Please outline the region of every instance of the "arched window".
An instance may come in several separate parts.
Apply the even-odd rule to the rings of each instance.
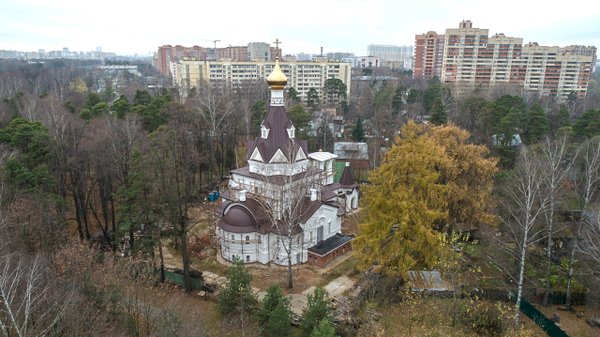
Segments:
[[[231,237],[232,242],[233,241],[235,240],[235,236],[233,234]]]
[[[246,244],[249,244],[250,242],[250,237],[248,236],[245,237]]]
[[[249,262],[250,260],[250,256],[248,255],[246,255],[246,262]]]

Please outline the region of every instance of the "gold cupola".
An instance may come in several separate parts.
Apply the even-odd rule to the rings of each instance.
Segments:
[[[287,83],[287,78],[283,72],[282,72],[280,67],[278,57],[276,60],[275,66],[272,72],[267,78],[267,82],[269,86],[272,90],[283,90],[285,86]]]

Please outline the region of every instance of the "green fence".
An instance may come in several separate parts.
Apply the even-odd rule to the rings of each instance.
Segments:
[[[568,335],[561,329],[550,319],[548,318],[531,304],[529,302],[522,300],[520,304],[520,311],[522,312],[531,319],[551,337],[568,337]]]
[[[185,285],[184,280],[184,276],[181,274],[171,271],[165,271],[165,279],[169,281],[182,287],[186,286]],[[197,290],[201,290],[202,288],[202,279],[193,277],[191,277],[191,279],[192,289]]]

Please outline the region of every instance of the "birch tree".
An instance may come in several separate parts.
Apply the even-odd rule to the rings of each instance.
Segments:
[[[580,251],[587,256],[596,264],[600,266],[600,214],[597,210],[594,214],[591,214],[585,219],[581,233],[581,243],[579,246]]]
[[[517,327],[520,322],[520,305],[522,298],[527,252],[528,248],[543,238],[544,229],[537,224],[548,206],[548,199],[543,190],[545,173],[536,157],[524,147],[518,161],[514,176],[504,190],[505,197],[501,202],[503,212],[502,221],[511,238],[515,244],[513,254],[518,263],[517,289],[514,320]]]
[[[557,208],[562,202],[562,191],[563,184],[567,178],[573,163],[574,158],[567,159],[567,147],[568,145],[567,138],[563,136],[555,141],[546,138],[545,142],[542,146],[541,151],[541,158],[543,165],[546,169],[547,176],[545,180],[544,189],[548,199],[548,206],[544,214],[546,237],[546,266],[545,289],[543,301],[543,305],[547,306],[549,304],[550,288],[550,280],[552,268],[553,236],[556,230],[555,225],[555,219]]]
[[[284,253],[287,264],[287,288],[293,289],[293,253],[304,250],[304,237],[299,229],[302,217],[306,211],[306,204],[312,188],[317,189],[317,186],[320,182],[320,175],[318,170],[308,164],[304,171],[297,174],[293,173],[294,158],[296,154],[292,149],[295,149],[293,140],[289,145],[290,150],[288,151],[290,159],[284,164],[287,168],[282,175],[265,176],[264,181],[265,186],[272,189],[274,198],[270,200],[259,200],[268,219],[272,226],[279,235],[280,239],[277,244],[277,251]]]
[[[579,158],[573,179],[574,184],[580,208],[580,218],[577,222],[577,226],[571,246],[567,278],[567,282],[566,307],[571,308],[572,279],[574,272],[575,254],[579,249],[579,239],[583,225],[585,222],[591,204],[600,186],[600,137],[594,137],[581,144],[579,151]]]
[[[47,266],[44,260],[39,255],[29,259],[14,253],[5,253],[0,258],[0,330],[5,337],[15,336],[21,337],[36,336],[45,336],[56,327],[62,318],[70,302],[70,295],[64,298],[55,297],[48,281]]]

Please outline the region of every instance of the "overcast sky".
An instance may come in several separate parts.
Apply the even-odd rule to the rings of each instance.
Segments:
[[[318,53],[321,46],[325,52],[353,52],[358,56],[365,55],[368,44],[414,45],[414,35],[432,30],[442,33],[448,28],[456,28],[461,20],[470,19],[476,28],[488,28],[490,35],[501,32],[509,36],[522,37],[525,42],[535,41],[543,45],[565,46],[572,44],[600,46],[600,0],[514,0],[494,1],[472,0],[300,0],[296,1],[206,0],[155,1],[109,0],[94,1],[80,0],[0,0],[0,49],[25,51],[58,50],[67,47],[72,51],[90,51],[99,46],[106,52],[148,55],[164,44],[213,47],[213,43],[207,40],[219,40],[217,47],[245,45],[249,42],[271,42],[278,38],[282,41],[281,48],[285,54]]]

